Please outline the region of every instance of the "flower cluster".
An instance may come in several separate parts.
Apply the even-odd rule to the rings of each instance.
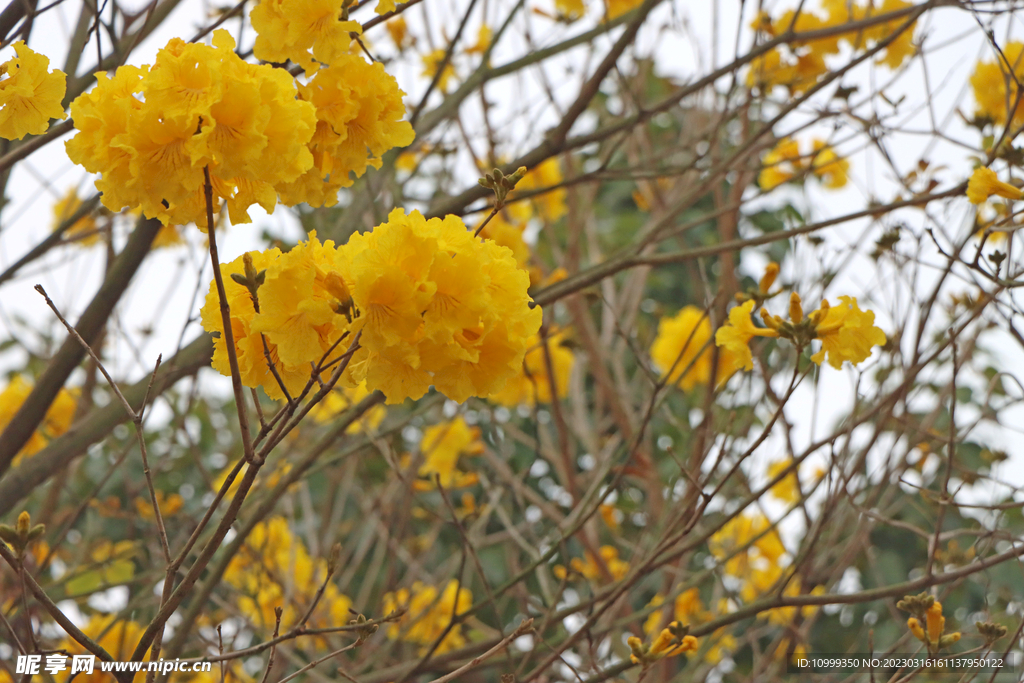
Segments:
[[[483,452],[484,448],[479,428],[469,426],[461,416],[450,421],[431,426],[425,429],[420,445],[423,461],[418,470],[419,479],[414,482],[414,488],[419,491],[427,491],[435,489],[435,476],[445,489],[462,488],[478,483],[477,474],[464,472],[457,469],[461,456],[476,456]]]
[[[681,624],[677,621],[673,621],[666,628],[665,627],[648,647],[639,637],[632,636],[627,639],[627,643],[631,651],[631,661],[635,664],[641,664],[646,668],[656,661],[696,650],[698,646],[698,641],[694,636],[688,635],[689,627]]]
[[[409,145],[415,137],[411,124],[401,119],[405,113],[403,94],[395,80],[378,61],[372,64],[358,55],[344,54],[337,57],[328,68],[319,70],[309,83],[298,87],[300,99],[315,106],[316,114],[315,129],[306,146],[314,162],[296,179],[280,188],[282,202],[289,205],[305,202],[313,206],[332,206],[337,203],[338,190],[353,185],[351,174],[361,177],[369,166],[380,168],[382,154],[393,148]]]
[[[829,189],[838,189],[846,186],[849,161],[838,156],[833,149],[820,139],[813,139],[810,153],[801,154],[799,142],[788,138],[782,138],[774,148],[765,154],[763,161],[763,167],[758,176],[758,184],[765,192],[793,179],[802,177],[808,172],[821,181],[823,186]]]
[[[360,57],[346,55],[298,90],[292,77],[282,69],[247,63],[234,53],[235,42],[225,30],[216,30],[211,46],[173,39],[158,54],[153,67],[122,66],[112,77],[98,73],[96,89],[77,98],[70,107],[79,133],[65,145],[71,159],[103,177],[96,181],[105,206],[113,211],[140,206],[146,216],[166,223],[206,225],[205,170],[209,170],[216,212],[223,200],[233,223],[249,222],[248,208],[256,203],[271,213],[280,198],[286,203],[334,204],[338,188],[352,184],[348,174],[362,175],[368,165],[379,166],[381,154],[394,146],[412,141],[412,127],[400,120],[404,113],[400,90],[379,64],[369,64]]]
[[[1001,54],[990,61],[979,61],[970,80],[977,106],[975,112],[976,117],[990,120],[997,124],[1005,126],[1008,122],[1015,126],[1020,126],[1024,121],[1024,108],[1019,101],[1020,96],[1019,83],[1024,77],[1024,43],[1017,41],[1010,41],[1002,47]],[[1013,106],[1012,112],[1008,109]]]
[[[273,629],[276,621],[275,608],[282,608],[282,631],[289,625],[294,625],[311,606],[319,589],[327,582],[316,611],[308,623],[314,627],[324,627],[348,623],[351,600],[339,591],[335,584],[327,581],[331,569],[325,559],[315,559],[311,557],[303,542],[294,535],[284,517],[273,517],[255,525],[241,550],[233,557],[224,574],[225,581],[239,591],[238,606],[241,612],[253,625],[262,630]]]
[[[91,638],[116,660],[128,660],[145,629],[142,624],[131,620],[119,620],[115,614],[98,614],[90,617],[88,622],[81,629],[83,633]],[[110,674],[101,672],[100,667],[96,666],[93,673],[80,672],[74,676],[75,683],[106,683],[110,678]],[[60,649],[70,656],[92,654],[70,636],[61,643]]]
[[[761,308],[761,316],[767,327],[754,326],[751,315],[756,302],[752,299],[732,309],[729,314],[729,322],[717,331],[715,337],[716,344],[736,360],[736,367],[752,369],[752,355],[749,348],[750,341],[757,336],[786,338],[801,349],[815,339],[822,341],[821,349],[810,358],[819,365],[826,360],[838,370],[847,359],[855,365],[870,357],[872,347],[886,344],[886,338],[882,330],[874,325],[874,312],[861,310],[855,297],[840,296],[840,305],[830,306],[827,300],[822,301],[821,308],[804,317],[799,295],[793,292],[790,301],[790,320],[785,320]]]
[[[686,306],[674,316],[660,318],[656,339],[651,348],[651,358],[660,370],[668,375],[668,382],[676,384],[685,391],[689,391],[698,385],[706,385],[710,380],[713,372],[712,325],[706,313],[695,306]],[[738,356],[731,348],[725,347],[719,352],[716,374],[718,385],[723,384],[739,367],[743,367],[742,356]]]
[[[618,551],[614,546],[604,545],[598,549],[599,559],[589,552],[585,553],[585,559],[577,558],[571,558],[569,568],[575,573],[590,581],[597,582],[602,582],[608,579],[618,581],[625,577],[630,567],[629,563],[624,560],[620,559]],[[553,570],[554,575],[562,581],[570,575],[563,565],[554,565]]]
[[[502,390],[490,396],[491,401],[507,406],[512,407],[523,404],[534,405],[541,403],[551,403],[554,397],[563,398],[567,395],[569,381],[575,361],[575,357],[571,350],[564,345],[568,335],[569,330],[560,330],[549,334],[546,341],[547,351],[540,335],[535,335],[530,339],[524,360],[522,372],[511,378]],[[548,359],[554,378],[549,370]]]
[[[45,414],[43,421],[14,459],[14,464],[18,463],[21,458],[34,454],[46,446],[49,441],[58,437],[68,430],[73,420],[77,404],[77,392],[62,388]],[[15,375],[0,393],[0,434],[4,431],[32,390],[32,385],[20,375]]]
[[[72,224],[63,234],[65,240],[74,240],[81,246],[90,246],[98,242],[100,237],[96,220],[92,215],[87,213]],[[63,223],[71,218],[83,205],[74,188],[70,188],[66,194],[54,204],[53,210],[54,220],[53,227],[55,231]]]
[[[488,240],[476,239],[455,216],[427,221],[417,212],[408,215],[396,208],[385,222],[369,233],[355,235],[346,246],[350,259],[347,280],[360,316],[358,324],[367,353],[364,364],[368,387],[381,389],[392,403],[422,396],[431,385],[458,403],[472,396],[487,396],[503,388],[507,380],[519,371],[531,336],[540,328],[541,310],[530,306],[528,294],[529,276],[518,267],[510,251]]]
[[[695,587],[686,590],[679,594],[672,603],[671,621],[687,624],[701,624],[711,621],[715,615],[706,609],[701,599],[699,589]],[[703,658],[711,664],[717,664],[727,653],[736,649],[738,644],[736,638],[728,631],[728,627],[721,627],[710,634]],[[641,627],[645,635],[651,636],[662,631],[665,616],[663,608],[651,613]],[[661,607],[665,601],[665,597],[659,593],[653,596],[647,607]]]
[[[98,73],[96,89],[75,99],[70,108],[79,133],[65,145],[71,159],[103,177],[96,182],[105,206],[112,211],[141,206],[145,216],[167,223],[207,225],[203,167],[209,167],[215,198],[226,200],[233,223],[248,222],[247,209],[256,202],[271,212],[276,204],[278,187],[295,179],[312,166],[312,156],[305,147],[316,126],[314,105],[297,100],[294,80],[283,70],[243,62],[234,51],[235,43],[226,30],[216,30],[212,47],[173,39],[158,54],[153,67],[120,66],[112,78]]]
[[[47,57],[32,50],[21,40],[13,44],[17,56],[0,65],[0,137],[9,140],[21,140],[26,134],[37,135],[46,132],[51,118],[66,119],[62,103],[66,90],[66,75],[59,70],[48,71],[49,61]]]
[[[750,603],[777,589],[780,581],[786,578],[786,566],[791,560],[776,528],[768,518],[759,513],[744,513],[731,519],[709,539],[708,546],[711,555],[721,564],[722,572],[739,584],[738,597],[746,603]],[[794,607],[782,607],[769,610],[761,614],[771,623],[784,625],[792,621],[798,610]],[[782,594],[790,598],[802,594],[802,583],[799,577],[793,575],[787,582]],[[806,616],[814,611],[814,607],[804,607],[800,611]],[[824,592],[823,587],[817,587],[809,593],[817,595]]]
[[[282,63],[291,60],[304,68],[307,76],[318,70],[320,64],[333,65],[340,56],[347,55],[351,44],[351,34],[361,34],[361,24],[347,19],[347,10],[351,2],[344,0],[260,0],[249,16],[257,35],[252,53],[259,59],[267,62]]]
[[[364,381],[353,387],[342,386],[337,387],[323,398],[310,412],[310,416],[318,422],[325,423],[330,421],[358,403],[371,393]],[[361,431],[376,429],[383,420],[386,414],[386,410],[383,406],[375,405],[362,415],[346,429],[346,433],[352,434]]]
[[[427,221],[421,214],[394,210],[387,221],[368,233],[355,235],[339,249],[330,241],[321,244],[315,234],[285,254],[276,249],[247,255],[223,265],[237,358],[245,386],[262,386],[273,399],[296,393],[310,380],[310,367],[345,352],[340,341],[361,332],[360,347],[349,365],[346,380],[353,384],[365,379],[367,390],[381,390],[391,404],[422,396],[432,386],[457,402],[497,392],[519,371],[529,340],[540,327],[541,310],[529,306],[527,273],[519,270],[509,250],[473,236],[456,216]],[[221,334],[215,344],[213,366],[224,374],[231,374],[216,288],[212,282],[201,316],[206,330]]]
[[[942,606],[931,594],[923,593],[916,596],[905,596],[896,606],[915,615],[907,620],[907,627],[916,638],[926,645],[930,652],[936,652],[949,646],[959,641],[962,633],[958,632],[945,633],[945,626],[946,620],[942,613]]]
[[[816,84],[829,70],[824,58],[840,54],[840,42],[846,42],[853,50],[862,50],[875,44],[891,39],[878,61],[891,69],[898,69],[914,52],[914,23],[907,25],[906,16],[855,31],[813,40],[793,40],[784,46],[776,47],[753,60],[747,77],[747,84],[766,92],[777,86],[786,86],[793,94],[800,94]],[[772,37],[781,36],[791,31],[798,34],[834,27],[909,8],[913,3],[906,0],[883,0],[878,3],[868,1],[859,3],[848,0],[823,0],[824,17],[801,7],[799,13],[790,10],[774,19],[763,12],[754,20],[753,28]]]
[[[440,594],[436,587],[415,582],[410,589],[404,588],[385,594],[383,598],[383,610],[386,614],[399,609],[407,609],[402,618],[390,624],[386,633],[390,640],[401,640],[420,645],[421,654],[427,652],[448,628],[454,617],[464,614],[472,605],[472,593],[452,579]],[[460,624],[454,624],[433,652],[439,654],[463,647],[467,642]]]

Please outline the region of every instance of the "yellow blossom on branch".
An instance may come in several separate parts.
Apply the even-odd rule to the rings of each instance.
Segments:
[[[402,119],[405,114],[402,91],[380,63],[368,63],[362,56],[346,54],[338,57],[329,68],[320,70],[308,84],[299,86],[299,98],[314,105],[316,113],[315,131],[307,146],[314,163],[298,178],[280,187],[282,201],[289,205],[307,203],[313,206],[332,206],[337,203],[339,189],[348,187],[370,167],[380,168],[383,154],[394,147],[403,147],[412,143],[415,135],[410,124]]]
[[[629,563],[619,558],[618,549],[609,545],[604,545],[598,549],[599,559],[590,553],[585,553],[585,558],[571,558],[569,566],[572,571],[588,580],[596,582],[602,582],[610,579],[616,581],[621,580],[629,571]],[[563,565],[554,565],[553,572],[558,579],[565,579],[569,574]]]
[[[970,81],[977,105],[974,116],[990,119],[1000,125],[1012,124],[1018,126],[1024,123],[1024,108],[1018,101],[1020,94],[1019,84],[1024,77],[1024,43],[1017,41],[1010,41],[1001,47],[1001,54],[996,56],[993,61],[978,61]],[[1008,110],[1012,105],[1013,111]]]
[[[870,357],[872,346],[879,346],[886,343],[886,337],[882,330],[874,325],[875,314],[871,311],[861,311],[855,297],[839,296],[841,304],[830,308],[826,299],[821,308],[808,316],[814,324],[815,337],[822,342],[821,350],[812,356],[812,360],[819,365],[827,358],[830,365],[838,369],[846,359],[855,365]]]
[[[67,117],[62,104],[66,89],[66,75],[59,70],[48,71],[49,59],[29,48],[23,40],[13,44],[17,56],[0,65],[0,137],[10,140],[21,140],[26,134],[37,135],[46,132],[51,118],[63,119]]]
[[[424,459],[417,473],[423,478],[414,482],[414,488],[422,492],[435,489],[435,476],[439,479],[441,486],[447,489],[466,487],[476,483],[478,479],[475,474],[460,472],[457,468],[461,456],[478,456],[484,449],[479,428],[469,426],[461,416],[453,420],[428,427],[424,432],[420,446]]]
[[[382,390],[390,404],[421,397],[431,386],[458,402],[499,391],[521,368],[530,338],[540,328],[541,310],[530,306],[528,273],[518,268],[508,249],[474,236],[456,216],[426,221],[421,214],[397,209],[371,232],[353,235],[347,244],[320,243],[315,233],[284,255],[275,249],[242,257],[222,266],[232,317],[232,326],[243,385],[262,386],[273,399],[296,394],[310,379],[311,364],[338,358],[346,349],[342,342],[361,333],[360,344],[343,379],[350,386],[365,380],[367,390]],[[213,282],[201,314],[205,329],[222,333],[217,290]],[[213,366],[224,374],[230,372],[223,334],[216,339]]]
[[[770,494],[777,499],[790,505],[794,504],[800,500],[801,494],[800,485],[796,469],[786,475],[778,483],[771,487]],[[767,476],[771,479],[775,478],[792,465],[792,459],[775,461],[769,464],[767,472]]]
[[[698,642],[694,636],[688,635],[689,626],[681,625],[678,621],[674,621],[662,630],[649,646],[645,645],[640,638],[633,636],[626,639],[631,651],[631,661],[635,664],[641,664],[646,668],[656,661],[666,658],[697,650]]]
[[[547,352],[539,334],[531,337],[524,359],[522,371],[508,381],[502,390],[489,396],[490,400],[506,406],[513,407],[521,404],[534,405],[541,403],[551,403],[553,397],[563,398],[567,395],[569,381],[575,361],[575,357],[572,351],[564,345],[569,335],[569,330],[550,331],[547,337]],[[548,354],[554,375],[553,383],[548,366]]]
[[[276,621],[275,608],[283,609],[282,630],[296,623],[311,606],[320,588],[325,585],[324,592],[308,624],[314,628],[348,623],[351,600],[340,592],[333,582],[328,581],[328,561],[323,558],[312,558],[303,541],[294,534],[284,517],[272,517],[253,528],[240,552],[233,557],[224,574],[225,581],[239,592],[237,602],[240,611],[258,629],[273,629]]]
[[[407,610],[402,618],[389,624],[387,633],[390,640],[402,640],[420,645],[420,654],[427,652],[448,628],[454,618],[467,612],[472,605],[472,593],[453,579],[445,587],[441,593],[435,587],[416,581],[410,589],[404,588],[385,594],[383,598],[383,612],[388,613],[401,609]],[[448,631],[434,652],[440,654],[463,647],[467,642],[460,623],[456,623]]]
[[[432,80],[434,79],[446,57],[448,52],[447,48],[438,48],[422,56],[423,67],[422,76]],[[437,82],[437,88],[442,92],[447,92],[449,82],[457,75],[450,59],[445,65]]]
[[[813,142],[813,156],[811,162],[812,173],[821,181],[824,187],[831,189],[838,189],[844,187],[847,183],[847,175],[849,168],[849,162],[845,159],[838,156],[833,149],[822,140],[816,138]]]
[[[1018,200],[1024,197],[1022,190],[1012,185],[998,180],[996,173],[990,168],[983,166],[978,166],[971,175],[966,193],[971,203],[980,204],[986,201],[990,196],[994,195],[1013,200]]]
[[[67,432],[71,425],[77,405],[77,390],[61,389],[47,411],[41,424],[15,457],[13,464],[17,465],[23,457],[31,455],[41,450],[52,440]],[[20,375],[14,375],[0,394],[0,433],[5,429],[32,391],[32,384]]]
[[[207,214],[204,192],[204,167],[209,167],[217,213],[221,202],[226,201],[233,222],[248,222],[247,207],[259,203],[267,212],[273,211],[280,186],[294,180],[312,166],[313,158],[306,146],[316,127],[315,106],[297,99],[294,81],[284,70],[243,62],[234,51],[235,42],[225,30],[217,29],[211,46],[173,39],[158,54],[153,67],[120,66],[112,79],[100,73],[94,90],[77,98],[70,107],[79,133],[65,144],[71,160],[102,176],[97,182],[105,206],[112,211],[140,207],[147,217],[178,225],[193,223],[206,228]]]
[[[63,233],[65,241],[72,241],[81,246],[90,246],[98,242],[100,236],[97,230],[97,223],[90,213],[88,213],[80,218]],[[77,212],[84,203],[78,196],[74,188],[70,188],[67,193],[53,206],[54,222],[53,228],[55,230]]]
[[[717,330],[715,337],[715,343],[729,353],[728,357],[732,361],[728,371],[730,375],[740,369],[751,370],[753,366],[752,356],[749,346],[750,341],[755,337],[778,337],[778,332],[772,329],[756,327],[752,321],[751,315],[755,302],[751,300],[733,308],[729,314],[729,322]]]
[[[260,60],[279,63],[291,60],[303,67],[308,77],[322,65],[333,65],[343,55],[347,54],[351,43],[351,35],[361,33],[361,26],[358,22],[347,20],[345,0],[261,0],[251,11],[250,19],[257,35],[253,50],[254,55]],[[391,1],[389,10],[384,4],[385,11],[392,11],[395,4]]]
[[[707,384],[711,379],[713,353],[711,324],[705,312],[693,306],[686,306],[674,316],[662,318],[659,323],[657,336],[651,348],[651,358],[661,371],[668,374],[668,382],[676,384],[685,391],[689,391],[699,384]],[[718,385],[724,384],[737,368],[744,365],[744,359],[727,347],[719,351],[717,378]]]

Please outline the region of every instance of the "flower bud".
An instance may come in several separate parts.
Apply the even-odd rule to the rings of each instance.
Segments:
[[[803,312],[800,298],[797,292],[792,292],[790,299],[790,319],[793,324],[799,324],[803,319]]]
[[[762,294],[767,294],[769,290],[774,283],[778,275],[780,268],[776,262],[770,262],[766,267],[763,275],[759,283],[759,292]]]

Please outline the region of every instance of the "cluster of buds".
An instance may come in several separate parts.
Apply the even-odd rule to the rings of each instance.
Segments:
[[[520,180],[526,175],[527,171],[526,167],[519,167],[512,175],[505,176],[501,170],[496,168],[490,173],[485,174],[482,178],[478,179],[478,183],[482,186],[493,191],[495,195],[495,208],[500,210],[503,206],[508,195],[515,187]]]
[[[1006,636],[1008,631],[1006,626],[992,622],[979,622],[975,622],[979,633],[984,639],[986,647],[990,646],[996,641]]]
[[[681,624],[677,621],[673,621],[664,629],[660,633],[649,646],[636,636],[631,636],[626,640],[631,650],[631,661],[635,664],[641,664],[645,669],[658,660],[697,650],[698,642],[696,638],[688,634],[690,626]]]
[[[760,309],[760,314],[766,326],[776,333],[778,337],[791,340],[798,348],[802,348],[818,337],[820,333],[819,327],[829,310],[830,306],[827,300],[823,300],[820,308],[814,311],[805,317],[802,306],[802,302],[798,293],[792,292],[790,297],[789,320],[785,320],[780,316],[771,314],[764,308]]]
[[[250,295],[256,312],[260,312],[258,300],[258,289],[265,283],[266,269],[256,270],[251,254],[247,251],[243,256],[244,275],[240,273],[231,273],[230,276],[232,280],[246,288]]]
[[[365,616],[359,612],[353,620],[349,621],[349,625],[356,627],[357,639],[355,645],[361,644],[368,638],[378,631],[379,627],[378,623],[369,623]]]
[[[770,291],[772,286],[775,282],[780,270],[779,264],[775,262],[771,262],[766,266],[764,274],[760,280],[756,290],[749,290],[742,292],[736,292],[735,297],[736,301],[741,304],[751,300],[755,301],[755,306],[760,307],[766,301],[781,292],[782,290]]]
[[[32,526],[30,516],[27,511],[23,511],[18,518],[16,524],[13,528],[8,525],[0,524],[0,540],[12,546],[18,558],[22,559],[28,546],[45,532],[45,525],[41,524]]]
[[[961,637],[960,632],[945,633],[945,618],[942,614],[942,605],[932,596],[926,593],[915,596],[907,596],[897,603],[897,607],[914,615],[907,620],[907,625],[912,634],[926,645],[931,653],[945,648],[959,641]]]

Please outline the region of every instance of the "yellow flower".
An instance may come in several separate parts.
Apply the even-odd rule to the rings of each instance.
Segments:
[[[694,587],[683,592],[675,599],[673,607],[673,617],[675,621],[689,624],[706,622],[710,620],[712,616],[705,608],[700,598],[699,588]],[[661,625],[662,615],[659,610],[651,614],[645,622],[643,628],[644,633],[649,635],[657,630]],[[657,593],[648,604],[648,607],[657,607],[664,603],[664,597]]]
[[[923,642],[927,642],[927,637],[924,630],[917,619],[913,617],[910,617],[907,622],[908,629],[912,632],[913,635]]]
[[[811,163],[812,173],[822,181],[824,187],[831,189],[838,189],[844,187],[847,182],[847,174],[849,167],[849,161],[838,156],[823,140],[815,139],[813,143],[814,154]]]
[[[224,283],[231,315],[231,327],[235,344],[235,350],[243,385],[250,387],[263,387],[272,399],[285,398],[268,365],[261,335],[252,328],[256,312],[250,292],[231,275],[244,275],[244,260],[248,255],[257,271],[265,270],[280,255],[280,251],[275,248],[262,252],[251,252],[221,266]],[[211,281],[205,303],[200,312],[201,321],[205,330],[214,334],[213,368],[226,376],[231,376],[229,360],[220,307],[220,301],[215,282]],[[270,356],[289,393],[301,390],[309,376],[309,365],[294,370],[282,364],[274,345],[268,341]]]
[[[840,296],[841,305],[829,307],[826,300],[820,310],[811,314],[815,324],[816,338],[822,340],[822,349],[811,357],[819,366],[826,359],[835,368],[841,368],[843,361],[848,360],[855,365],[869,357],[873,346],[886,344],[886,337],[880,328],[874,326],[874,313],[870,311],[861,311],[855,297]]]
[[[926,619],[926,629],[928,640],[933,646],[937,645],[944,632],[945,626],[945,618],[942,614],[942,604],[936,600],[927,611],[925,615]]]
[[[381,389],[392,403],[422,396],[430,385],[459,403],[472,395],[487,396],[502,388],[520,370],[530,337],[540,328],[541,310],[529,307],[529,275],[518,267],[509,249],[475,238],[455,216],[427,221],[417,211],[408,215],[396,208],[386,222],[367,234],[355,235],[344,249],[353,251],[350,269],[354,302],[361,313],[357,321],[369,354],[365,366],[368,387]]]
[[[464,473],[456,469],[461,456],[476,456],[484,451],[479,428],[468,426],[461,416],[454,420],[429,427],[425,430],[420,446],[424,460],[418,471],[419,476],[425,478],[415,482],[414,488],[422,492],[435,489],[435,474],[445,489],[460,488],[477,483],[477,475]]]
[[[0,65],[0,77],[5,76],[0,83],[0,137],[10,140],[20,140],[27,134],[38,135],[46,132],[51,118],[63,119],[67,117],[62,104],[66,89],[66,75],[59,70],[48,71],[49,59],[27,47],[23,40],[13,43],[17,56]]]
[[[403,51],[415,43],[415,38],[409,35],[407,23],[403,16],[399,15],[385,23],[385,27],[398,50]]]
[[[327,577],[327,559],[311,557],[304,543],[291,530],[284,517],[272,517],[253,528],[240,551],[232,559],[224,573],[224,580],[238,591],[237,605],[241,613],[258,629],[273,629],[276,621],[275,608],[283,608],[281,626],[282,632],[305,614]],[[351,599],[341,593],[333,582],[328,581],[321,599],[307,626],[318,628],[348,623]]]
[[[1002,56],[998,56],[992,61],[979,61],[970,80],[977,106],[975,116],[989,118],[999,125],[1005,125],[1009,122],[1016,127],[1024,123],[1024,108],[1018,104],[1020,78],[1024,78],[1024,43],[1017,41],[1009,41],[1002,49]],[[1016,105],[1012,112],[1008,112],[1008,103]]]
[[[583,17],[586,13],[586,5],[584,0],[555,0],[555,10],[557,19],[567,23],[571,23]]]
[[[165,495],[163,491],[156,490],[156,498],[160,508],[161,516],[165,519],[175,514],[180,511],[184,504],[183,498],[178,493],[173,493],[169,495]],[[155,514],[151,500],[148,496],[144,497],[141,496],[134,499],[134,504],[136,511],[141,518],[150,521],[155,521]]]
[[[357,21],[343,20],[342,0],[261,0],[252,10],[250,18],[257,35],[252,54],[262,61],[279,63],[291,60],[303,67],[307,76],[316,72],[320,65],[334,65],[342,56],[347,54],[351,44],[351,34],[361,34],[361,25]],[[387,9],[387,0],[377,6]]]
[[[112,79],[98,74],[96,89],[77,98],[70,107],[79,133],[65,145],[71,160],[102,176],[96,183],[105,206],[112,211],[140,207],[148,218],[158,218],[166,225],[195,223],[205,230],[207,218],[203,167],[210,166],[216,215],[225,200],[232,222],[249,222],[248,207],[256,203],[272,213],[282,186],[295,180],[313,165],[312,155],[306,147],[315,129],[315,108],[297,99],[294,81],[284,70],[243,62],[234,51],[235,43],[226,30],[215,30],[212,47],[173,39],[158,54],[153,68],[120,67]]]
[[[402,640],[420,645],[420,654],[425,653],[446,630],[454,617],[466,613],[472,605],[472,594],[468,589],[461,587],[456,580],[451,580],[440,594],[436,588],[416,581],[409,590],[405,588],[385,594],[383,598],[383,610],[385,614],[403,608],[408,609],[402,618],[390,624],[387,631],[388,638],[392,640]],[[456,624],[447,633],[434,652],[440,654],[463,647],[467,642],[462,632],[462,624]]]
[[[694,651],[698,648],[698,643],[695,637],[690,635],[685,635],[682,639],[678,639],[669,628],[665,628],[659,635],[652,644],[650,651],[650,655],[659,655],[663,657],[674,657],[689,651]]]
[[[800,486],[796,471],[795,470],[787,475],[769,490],[771,495],[779,500],[788,504],[794,504],[800,500],[801,495]],[[767,474],[770,479],[773,479],[792,465],[792,459],[788,460],[780,460],[769,464]]]
[[[713,351],[710,344],[712,339],[711,324],[704,312],[693,306],[685,306],[676,316],[662,318],[659,322],[658,332],[651,350],[652,360],[663,373],[669,373],[669,382],[676,384],[685,391],[689,391],[699,384],[707,384],[711,377]],[[744,365],[742,358],[729,348],[722,348],[719,353],[717,380],[719,386],[725,383],[736,369]]]
[[[1021,199],[1024,195],[1021,189],[1007,183],[998,180],[996,173],[990,168],[980,165],[972,174],[968,182],[967,195],[971,203],[980,204],[987,200],[990,196],[994,195],[1013,200]]]
[[[606,8],[606,17],[609,21],[638,7],[642,4],[642,0],[605,0]]]
[[[436,75],[448,52],[447,48],[438,48],[422,56],[423,70],[421,74],[424,77],[432,80]],[[454,67],[450,60],[445,65],[437,82],[437,89],[443,92],[447,92],[449,82],[456,76]]]
[[[765,154],[763,161],[763,167],[758,177],[758,184],[764,191],[768,191],[793,178],[801,169],[799,143],[791,138],[782,138],[771,151]]]
[[[338,254],[332,241],[320,243],[314,231],[309,233],[308,239],[267,264],[263,283],[258,290],[260,309],[253,319],[250,331],[262,335],[274,346],[281,364],[290,371],[300,372],[316,363],[334,346],[336,357],[345,352],[334,345],[349,331],[351,323],[341,307],[351,298],[342,280],[336,289],[330,274],[337,270]]]
[[[725,368],[729,376],[740,369],[751,370],[753,366],[752,356],[748,343],[755,337],[778,337],[776,330],[755,327],[750,316],[756,302],[750,300],[739,306],[734,307],[729,314],[729,322],[718,330],[715,335],[715,343],[723,349],[723,355],[727,351],[731,364]]]
[[[305,202],[313,206],[332,206],[337,203],[339,189],[353,185],[354,177],[361,177],[369,167],[380,168],[382,154],[395,147],[403,147],[412,143],[415,136],[410,123],[401,119],[405,114],[402,91],[380,63],[369,64],[362,56],[346,54],[338,57],[330,67],[320,70],[308,84],[299,86],[299,97],[315,106],[316,127],[308,146],[313,162],[303,175],[281,188],[282,202],[291,205]]]
[[[914,34],[916,21],[889,43],[876,63],[887,65],[889,69],[894,70],[898,68],[911,56],[917,52],[914,43]],[[906,16],[871,28],[864,32],[866,36],[878,42],[882,42],[906,23]],[[910,7],[914,4],[907,0],[883,0],[877,10],[877,14],[889,13]]]
[[[485,224],[480,233],[481,237],[492,240],[497,244],[508,248],[512,251],[515,259],[520,268],[526,268],[531,255],[530,248],[523,239],[523,233],[527,226],[525,220],[513,223],[506,219],[506,211],[501,211]]]
[[[468,54],[483,54],[490,46],[493,33],[491,28],[487,24],[482,24],[478,31],[476,44],[465,49]]]
[[[129,660],[136,644],[141,638],[145,629],[143,625],[131,620],[119,620],[116,614],[98,614],[89,618],[88,622],[81,628],[82,632],[110,654],[114,660],[125,661]],[[110,680],[110,674],[101,672],[98,663],[91,674],[80,672],[74,678],[75,683],[105,683]],[[60,649],[72,656],[92,654],[72,638],[68,637],[60,645]]]
[[[516,185],[516,193],[511,194],[514,199],[517,192],[547,190],[532,197],[529,203],[516,202],[509,205],[508,210],[515,220],[524,221],[529,219],[529,208],[535,209],[546,222],[555,222],[567,213],[565,188],[561,186],[564,180],[558,158],[549,158],[531,169]]]
[[[325,423],[340,415],[346,410],[359,402],[371,393],[363,380],[354,387],[337,387],[309,412],[312,418],[318,422]],[[346,433],[351,434],[368,429],[376,429],[383,420],[386,414],[386,409],[380,405],[376,405],[346,429]]]
[[[773,525],[764,515],[744,513],[731,519],[709,539],[708,547],[712,555],[717,559],[724,562],[724,573],[745,580],[757,579],[764,583],[772,574],[755,573],[756,567],[768,567],[774,572],[778,571],[779,561],[786,553],[778,532]]]
[[[14,458],[13,464],[17,465],[24,457],[32,455],[41,450],[52,440],[62,435],[70,428],[77,406],[77,390],[61,389],[46,413],[41,424]],[[32,391],[32,386],[23,376],[15,375],[0,393],[0,432],[3,432]]]
[[[92,215],[88,213],[80,218],[63,233],[64,240],[73,241],[82,246],[89,246],[99,241],[99,235],[96,222]],[[70,188],[63,198],[54,204],[53,210],[54,218],[54,230],[78,211],[83,203],[77,194],[74,188]]]
[[[697,650],[698,642],[695,637],[687,634],[689,627],[681,625],[678,621],[674,621],[659,633],[650,646],[646,647],[640,639],[634,636],[626,639],[631,651],[631,661],[636,664],[642,664],[645,669],[657,660],[677,656],[684,653]]]
[[[602,582],[609,578],[615,582],[625,577],[629,570],[629,563],[619,558],[618,550],[614,546],[604,545],[599,548],[598,553],[600,557],[600,562],[589,552],[585,553],[585,558],[571,558],[570,567],[574,572],[591,581]],[[559,564],[552,569],[556,577],[563,580],[567,575],[566,569]]]

